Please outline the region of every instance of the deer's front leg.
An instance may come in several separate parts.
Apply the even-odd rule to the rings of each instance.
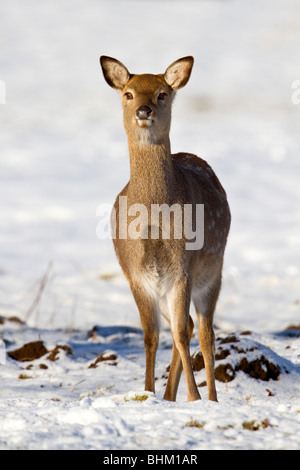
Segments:
[[[140,286],[131,285],[131,289],[137,305],[139,312],[144,335],[144,340],[146,361],[145,382],[145,391],[155,392],[155,361],[159,340],[159,326],[157,309],[154,302]]]
[[[183,279],[177,282],[174,287],[174,303],[172,315],[172,329],[173,339],[181,359],[183,369],[185,376],[187,387],[187,395],[188,401],[193,401],[201,399],[195,380],[190,355],[190,333],[191,327],[189,318],[190,299],[191,299],[189,283],[184,277]]]

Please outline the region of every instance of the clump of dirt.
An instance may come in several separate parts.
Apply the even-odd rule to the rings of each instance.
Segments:
[[[94,362],[89,365],[89,368],[97,368],[97,364],[98,364],[101,362],[108,362],[110,366],[111,365],[116,366],[117,364],[117,355],[113,354],[115,353],[110,353],[104,352],[98,356]]]
[[[194,371],[198,371],[202,370],[205,366],[204,365],[204,361],[202,353],[200,351],[196,351],[191,357],[192,367]]]
[[[215,370],[215,376],[216,380],[223,382],[229,382],[233,380],[235,376],[235,371],[232,366],[232,365],[228,363],[229,364],[224,363],[226,364],[221,364],[216,367]]]
[[[216,352],[215,356],[215,360],[222,360],[226,358],[226,357],[230,355],[230,351],[227,349],[219,348]]]
[[[291,324],[282,331],[280,332],[279,333],[280,336],[291,337],[299,338],[300,336],[300,324],[296,325],[295,324]]]
[[[235,335],[230,335],[232,336],[228,336],[223,338],[219,340],[219,344],[221,344],[234,343],[239,342],[239,341]]]
[[[265,381],[273,380],[277,380],[281,372],[281,368],[279,364],[274,363],[271,359],[266,358],[264,354],[260,349],[259,344],[249,338],[239,338],[235,335],[231,335],[217,340],[217,344],[216,361],[223,361],[215,368],[216,379],[223,382],[227,382],[232,381],[235,377],[237,371],[242,371],[253,378]],[[243,336],[249,336],[249,331],[246,335]]]
[[[69,346],[65,345],[56,345],[53,349],[49,351],[45,346],[43,341],[35,341],[27,343],[15,350],[7,352],[8,356],[13,359],[22,362],[33,361],[42,357],[47,354],[49,355],[45,358],[51,361],[55,361],[59,359],[58,355],[61,350],[65,351],[68,354],[72,355],[72,350]]]
[[[292,324],[293,325],[289,325],[286,329],[287,330],[292,330],[290,329],[299,330],[300,332],[300,324],[296,325]]]
[[[232,335],[221,337],[216,339],[215,367],[215,376],[218,381],[227,382],[234,380],[237,372],[242,371],[250,377],[264,381],[277,380],[282,372],[287,372],[287,370],[276,362],[275,356],[270,349],[269,354],[267,348],[248,337],[252,333],[248,331],[237,335]],[[197,351],[191,356],[193,371],[201,371],[204,367],[204,360],[201,352]]]
[[[235,370],[241,370],[253,378],[258,379],[265,381],[269,381],[270,379],[274,380],[278,380],[279,376],[281,372],[281,368],[277,365],[271,362],[262,355],[258,358],[252,361],[248,361],[246,357],[242,358],[238,366]]]
[[[53,361],[57,361],[59,358],[59,353],[61,350],[66,352],[68,355],[72,355],[73,353],[72,349],[69,346],[65,345],[56,345],[54,348],[47,357],[48,360]]]
[[[42,341],[33,341],[35,342],[30,342],[25,344],[21,347],[13,351],[11,351],[7,352],[8,356],[15,360],[23,362],[28,361],[32,361],[41,357],[48,353],[47,349]]]
[[[21,326],[25,325],[25,321],[24,323],[18,316],[14,315],[9,317],[1,316],[0,317],[0,325],[2,325],[8,322],[14,323],[17,324]]]

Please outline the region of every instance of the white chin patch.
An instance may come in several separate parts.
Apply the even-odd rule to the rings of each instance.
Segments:
[[[151,119],[138,119],[136,120],[139,127],[151,127],[153,123],[153,120]]]

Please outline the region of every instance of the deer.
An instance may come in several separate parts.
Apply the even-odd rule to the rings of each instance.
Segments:
[[[189,80],[194,63],[193,56],[187,56],[173,62],[163,74],[132,74],[119,60],[101,54],[100,63],[104,78],[108,84],[120,94],[122,101],[124,126],[128,142],[130,174],[129,181],[116,198],[113,208],[115,215],[114,248],[118,261],[127,280],[138,310],[143,331],[145,354],[145,391],[155,392],[155,364],[158,347],[161,316],[167,320],[171,330],[173,343],[169,373],[163,398],[175,402],[181,375],[184,371],[187,390],[187,401],[195,401],[201,398],[195,379],[190,351],[190,342],[193,335],[194,322],[190,313],[190,305],[194,304],[199,327],[199,343],[205,366],[208,400],[217,401],[214,366],[215,358],[215,340],[213,318],[221,287],[224,255],[231,219],[231,215],[226,193],[215,173],[207,162],[194,154],[181,152],[172,155],[170,141],[171,109],[176,92],[186,85]],[[151,226],[151,220],[140,217],[140,237],[129,237],[127,230],[134,214],[128,210],[128,218],[121,217],[120,203],[125,197],[129,208],[138,204],[150,210],[153,205],[183,206],[190,205],[193,209],[190,223],[195,227],[196,207],[200,205],[205,209],[201,229],[203,233],[203,243],[196,249],[187,249],[185,234],[180,238],[171,233],[169,238],[164,236],[161,217],[158,227]],[[150,237],[148,231],[157,228],[160,236]],[[171,226],[175,229],[174,215],[170,213]]]

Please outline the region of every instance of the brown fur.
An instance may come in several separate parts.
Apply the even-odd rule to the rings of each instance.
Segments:
[[[175,401],[182,368],[186,377],[188,401],[201,398],[194,377],[190,358],[189,345],[193,330],[193,321],[189,314],[190,302],[194,302],[199,322],[199,340],[205,363],[209,400],[217,400],[214,375],[214,345],[213,316],[221,285],[221,278],[224,252],[230,225],[230,212],[225,192],[214,172],[206,162],[194,155],[183,153],[171,154],[169,137],[172,101],[176,91],[187,83],[193,64],[193,57],[186,57],[171,64],[164,74],[156,75],[149,74],[131,75],[124,65],[114,59],[102,55],[100,60],[104,76],[109,85],[118,90],[122,96],[125,129],[128,137],[130,164],[130,180],[115,201],[116,219],[116,230],[115,249],[119,262],[128,281],[139,311],[144,334],[146,358],[145,390],[155,391],[154,379],[155,359],[159,337],[159,312],[166,318],[170,325],[173,337],[172,361],[164,398]],[[124,239],[119,238],[119,196],[127,196],[128,207],[136,203],[143,204],[150,212],[152,204],[178,204],[182,207],[186,204],[204,204],[204,246],[198,250],[186,250],[186,238],[150,239],[151,222],[141,221],[141,233],[149,233],[148,238]],[[137,110],[141,106],[151,109],[151,119],[137,121]],[[128,226],[135,216],[128,216]]]

